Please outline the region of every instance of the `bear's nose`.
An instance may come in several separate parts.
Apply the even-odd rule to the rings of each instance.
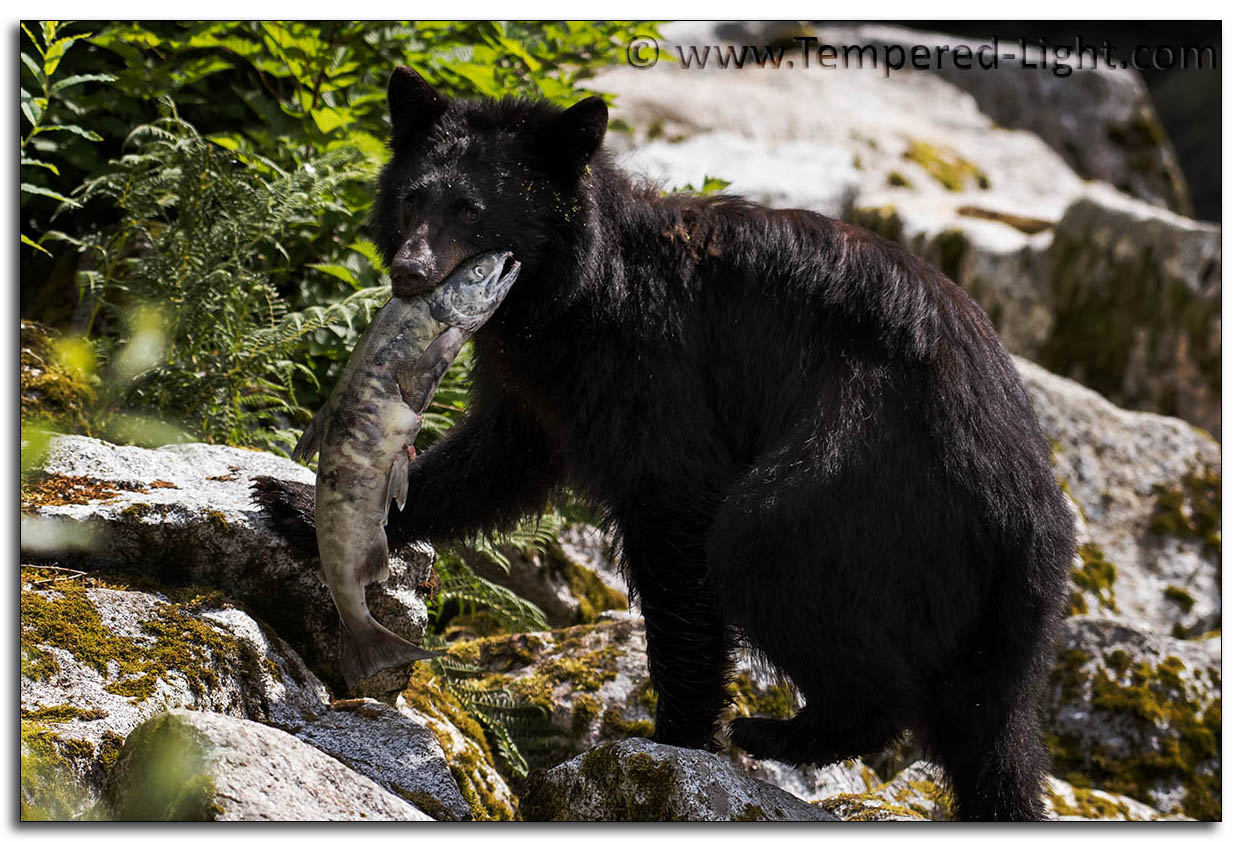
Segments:
[[[398,256],[393,261],[390,268],[390,274],[394,295],[405,297],[415,295],[429,288],[429,268],[426,262],[420,259]]]

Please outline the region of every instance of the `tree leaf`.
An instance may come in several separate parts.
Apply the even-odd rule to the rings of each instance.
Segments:
[[[49,132],[62,131],[71,133],[93,141],[99,141],[103,139],[100,135],[93,131],[73,124],[49,124],[40,127],[40,131]]]
[[[81,74],[67,77],[53,83],[49,90],[53,94],[57,93],[69,87],[87,82],[97,81],[110,83],[116,81],[116,76],[109,74]]]
[[[50,252],[39,244],[24,234],[20,234],[20,239],[21,243],[37,249],[50,257],[52,252]]]
[[[35,59],[24,52],[23,51],[20,55],[22,61],[41,86],[45,84],[47,78],[38,62]]]
[[[63,202],[74,207],[80,206],[80,203],[73,199],[57,192],[40,186],[22,182],[20,185],[21,192],[49,197]]]
[[[20,159],[20,164],[24,166],[35,166],[47,169],[59,176],[59,170],[54,164],[23,156]]]

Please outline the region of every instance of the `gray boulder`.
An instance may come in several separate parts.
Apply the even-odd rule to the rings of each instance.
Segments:
[[[1045,714],[1055,773],[1074,786],[1098,788],[1149,803],[1159,812],[1218,821],[1221,815],[1221,643],[1219,635],[1195,640],[1178,640],[1145,632],[1115,621],[1075,616],[1066,621],[1063,648],[1051,679]]]
[[[1084,383],[1124,407],[1178,416],[1221,436],[1222,294],[1222,231],[1218,225],[1196,222],[1097,186],[1068,208],[1055,229],[1048,256],[1052,327],[1037,360],[1050,369]]]
[[[121,749],[109,787],[109,802],[120,820],[156,820],[179,819],[230,821],[432,820],[414,806],[336,760],[279,729],[225,715],[201,711],[173,710],[154,717],[132,732]]]
[[[743,776],[723,760],[707,752],[660,745],[644,739],[634,738],[598,747],[553,768],[532,774],[523,803],[524,818],[534,821],[832,821],[832,815],[770,785]]]
[[[1220,436],[1220,229],[1164,209],[1187,211],[1184,185],[1167,141],[1160,138],[1142,82],[1130,71],[1075,72],[1068,80],[1010,67],[966,73],[803,68],[800,54],[793,67],[682,68],[676,60],[641,68],[611,67],[592,80],[593,87],[618,95],[614,114],[630,131],[609,135],[622,163],[671,187],[700,183],[705,174],[732,180],[730,191],[772,206],[817,209],[875,230],[938,266],[973,295],[992,319],[1008,349],[1094,387],[1124,406],[1178,415]],[[701,45],[760,44],[809,36],[828,44],[958,43],[961,39],[888,27],[827,27],[699,22],[666,26],[666,53]],[[1011,99],[1034,123],[1010,124],[996,118],[998,103]]]
[[[787,66],[773,76],[791,73],[855,76],[860,72],[851,65],[847,72],[840,57],[836,70],[816,67],[815,49],[820,45],[874,47],[882,62],[885,48],[899,48],[905,52],[906,67],[891,71],[894,82],[901,85],[904,77],[933,75],[969,95],[983,114],[1002,128],[1032,132],[1054,150],[1081,178],[1101,180],[1154,205],[1188,215],[1191,209],[1187,183],[1140,75],[1131,69],[1090,67],[1090,58],[1068,75],[1055,75],[1052,65],[1036,70],[1021,66],[1021,51],[1016,43],[1000,42],[994,51],[989,40],[881,24],[818,24],[788,21],[687,21],[662,26],[664,52],[673,57],[686,54],[687,47],[755,45],[784,45]],[[911,68],[910,50],[914,47],[965,46],[976,48],[986,44],[988,57],[998,59],[994,68],[964,70],[947,61],[945,66],[924,71]],[[803,68],[803,45],[809,45],[811,68]],[[1027,61],[1037,60],[1033,46]]]
[[[1081,69],[1073,59],[1070,75],[1055,75],[1052,65],[1037,70],[1022,66],[1022,51],[1017,43],[999,42],[996,68],[963,70],[952,64],[932,72],[972,96],[982,112],[1004,128],[1031,131],[1049,145],[1083,178],[1104,181],[1150,204],[1187,215],[1192,211],[1188,185],[1141,76],[1135,70],[1105,67],[1092,68],[1088,57]],[[983,39],[920,31],[887,25],[817,27],[816,34],[823,43],[899,45],[909,50],[913,46],[965,45],[976,48],[990,42]],[[1028,63],[1038,60],[1033,48],[1027,55]]]
[[[330,681],[338,680],[339,621],[329,592],[317,577],[317,560],[286,545],[249,498],[251,480],[259,474],[313,484],[313,472],[287,459],[267,453],[203,444],[172,445],[154,449],[120,446],[80,436],[57,436],[50,443],[41,479],[23,491],[22,548],[25,556],[42,558],[87,571],[122,575],[155,582],[164,587],[192,586],[216,589],[244,604],[298,650],[319,675]],[[420,590],[429,586],[433,553],[427,546],[393,556],[389,580],[368,587],[368,602],[378,620],[414,642],[421,639],[427,616]]]
[[[1221,627],[1221,448],[1211,437],[1178,419],[1119,409],[1093,391],[1021,359],[1015,360],[1050,448],[1053,466],[1082,519],[1082,550],[1073,577],[1075,613],[1124,619],[1128,624],[1165,634],[1189,636]]]
[[[76,579],[41,585],[54,571],[24,569],[20,612],[22,661],[20,682],[23,766],[22,809],[58,818],[84,817],[97,808],[100,794],[123,738],[144,720],[167,707],[193,707],[251,719],[290,728],[324,708],[328,693],[291,648],[238,609],[199,595],[177,602],[157,594],[99,586]]]
[[[728,190],[773,207],[799,207],[837,217],[846,216],[859,190],[860,173],[853,167],[849,150],[843,146],[829,146],[808,140],[783,141],[750,137],[731,131],[708,131],[675,141],[656,139],[633,145],[623,159],[628,168],[670,188],[700,188],[709,176],[730,182]],[[622,137],[615,147],[624,150],[626,145]]]
[[[471,819],[471,811],[453,776],[443,749],[432,731],[387,705],[372,699],[337,700],[328,708],[291,729],[297,738],[344,763],[349,768],[417,806],[433,818],[443,821],[465,821]]]
[[[266,627],[216,595],[182,593],[176,599],[79,578],[43,583],[58,572],[26,567],[21,603],[22,806],[31,817],[79,818],[109,815],[101,800],[123,739],[144,721],[168,708],[191,708],[251,720],[287,731],[440,820],[464,820],[472,815],[434,733],[426,727],[373,700],[359,699],[328,703],[328,691],[291,648]]]

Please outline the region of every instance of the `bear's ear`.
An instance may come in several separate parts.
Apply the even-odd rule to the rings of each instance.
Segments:
[[[577,103],[555,117],[546,124],[541,134],[541,148],[548,163],[558,167],[568,167],[576,174],[599,148],[605,135],[608,121],[608,107],[604,100],[597,96],[592,96]]]
[[[442,114],[447,107],[447,103],[418,72],[407,66],[398,66],[390,76],[387,92],[389,110],[394,136],[399,135],[412,125],[429,123]]]

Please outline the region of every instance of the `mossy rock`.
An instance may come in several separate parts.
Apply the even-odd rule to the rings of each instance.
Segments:
[[[1054,772],[1074,786],[1099,789],[1133,798],[1162,812],[1212,820],[1221,815],[1221,705],[1219,640],[1183,641],[1158,637],[1106,620],[1074,618],[1067,621],[1067,643],[1051,676],[1046,706],[1049,721],[1046,740],[1053,760]]]
[[[523,801],[523,816],[531,821],[830,821],[833,817],[826,811],[809,804],[780,789],[742,775],[727,762],[707,752],[661,745],[640,738],[599,746],[556,767],[533,774]]]
[[[440,744],[459,789],[475,821],[510,821],[519,816],[518,800],[502,773],[490,743],[478,720],[469,713],[454,689],[424,661],[413,666],[408,685],[397,700],[397,709],[431,730]]]
[[[45,568],[24,567],[20,597],[21,717],[23,740],[23,810],[31,816],[70,818],[99,817],[101,793],[125,735],[149,715],[171,706],[189,706],[293,726],[322,705],[327,691],[306,672],[292,651],[251,618],[210,592],[184,592],[172,597],[130,589],[130,582],[78,576]]]
[[[922,141],[911,141],[908,145],[903,157],[924,169],[930,176],[951,192],[961,192],[968,189],[987,189],[990,185],[987,177],[980,168],[951,149]]]
[[[65,344],[57,332],[38,323],[22,320],[20,324],[20,417],[23,422],[36,423],[65,432],[85,432],[87,428],[87,411],[95,399],[94,391],[85,372],[71,364],[63,351]]]

